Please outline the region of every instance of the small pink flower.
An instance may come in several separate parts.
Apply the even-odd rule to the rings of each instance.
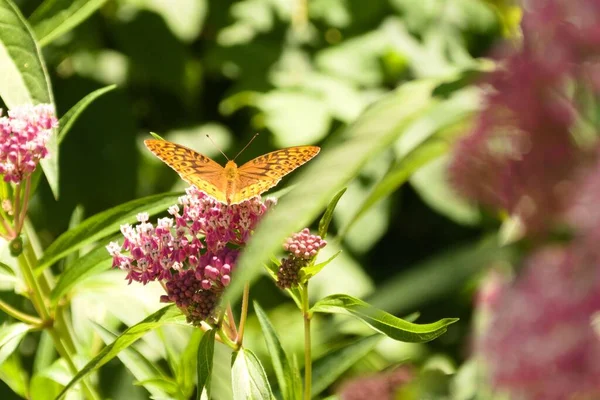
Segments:
[[[8,113],[8,117],[0,117],[0,174],[4,175],[5,182],[20,183],[24,178],[35,170],[40,160],[48,156],[48,150],[46,146],[53,129],[57,127],[58,123],[51,105],[43,104],[33,106],[29,105],[12,108]]]

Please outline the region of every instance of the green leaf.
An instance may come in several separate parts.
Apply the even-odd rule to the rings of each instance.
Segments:
[[[302,391],[302,383],[295,375],[288,357],[282,346],[278,336],[266,313],[261,308],[258,303],[254,302],[254,309],[260,323],[266,344],[279,385],[279,389],[283,396],[284,400],[300,399]]]
[[[176,382],[162,371],[155,362],[150,361],[142,354],[132,347],[128,347],[120,352],[118,355],[119,360],[124,364],[127,369],[137,380],[137,384],[145,387],[154,398],[169,398],[168,394],[179,394],[179,388]],[[118,336],[99,324],[93,322],[93,327],[104,343],[110,343],[115,341]]]
[[[176,306],[171,305],[161,309],[149,316],[139,323],[127,329],[109,345],[103,348],[96,357],[86,364],[64,388],[55,400],[60,399],[72,386],[114,358],[121,351],[132,345],[136,341],[148,332],[161,326],[167,323],[184,323],[185,318]]]
[[[153,132],[150,132],[150,135],[156,139],[159,140],[166,140],[157,134]]]
[[[90,16],[106,2],[106,0],[45,0],[34,12],[29,19],[38,40],[41,46],[45,46],[64,34],[70,31]]]
[[[59,276],[57,284],[53,289],[50,296],[52,306],[55,306],[63,296],[64,296],[78,283],[89,277],[110,269],[112,265],[112,259],[105,246],[111,241],[118,240],[121,236],[112,236],[109,240],[105,240],[94,249],[76,260]]]
[[[216,329],[212,329],[203,335],[198,348],[197,359],[197,375],[198,379],[197,390],[197,399],[201,400],[202,392],[205,391],[208,398],[210,398],[210,385],[213,367],[214,347]]]
[[[183,393],[187,395],[183,397],[189,398],[194,390],[196,385],[198,351],[199,345],[204,333],[199,329],[194,329],[189,339],[178,360],[177,373],[176,380]]]
[[[44,61],[39,47],[26,20],[12,0],[0,0],[0,50],[0,96],[6,105],[10,108],[22,105],[44,103],[54,105],[50,82]],[[58,198],[58,160],[59,156],[57,135],[51,135],[47,144],[50,156],[40,162],[55,198]]]
[[[361,359],[371,352],[382,337],[379,335],[372,335],[358,340],[344,347],[335,350],[327,354],[313,363],[313,381],[311,393],[311,397],[314,397],[326,389],[337,380],[340,376]]]
[[[350,314],[361,319],[374,329],[393,339],[405,342],[420,343],[430,341],[438,337],[447,331],[447,326],[457,321],[457,318],[445,318],[434,323],[424,324],[416,324],[400,319],[361,300],[348,295],[340,294],[329,296],[317,302],[311,309],[312,312]]]
[[[21,341],[24,337],[34,326],[22,323],[12,323],[14,324],[5,325],[0,328],[0,365],[14,352]]]
[[[297,185],[288,195],[282,198],[277,207],[270,211],[260,223],[239,260],[235,276],[226,294],[225,300],[234,301],[241,293],[245,282],[254,279],[260,271],[260,267],[291,233],[308,224],[320,213],[330,200],[349,180],[353,178],[367,161],[389,147],[403,132],[406,125],[430,105],[432,92],[438,82],[431,80],[422,80],[407,83],[366,110],[355,123],[345,130],[335,145],[325,146],[319,156],[301,170],[296,179]]]
[[[118,86],[115,85],[111,85],[91,92],[73,106],[69,111],[62,116],[59,122],[58,142],[61,143],[71,129],[77,119],[89,105],[101,96],[113,90]]]
[[[36,268],[36,272],[40,272],[68,254],[88,244],[101,239],[119,230],[121,224],[134,223],[137,221],[136,217],[138,213],[146,212],[152,215],[162,212],[172,205],[177,203],[177,200],[181,193],[164,193],[131,201],[97,214],[83,221],[77,228],[67,231],[57,238],[45,251]]]
[[[347,188],[344,188],[338,192],[333,198],[328,205],[324,214],[319,223],[318,233],[320,237],[324,239],[327,235],[329,226],[332,219],[335,208],[342,195],[346,192]]]
[[[397,162],[390,170],[381,181],[377,183],[368,196],[363,202],[341,231],[340,236],[344,237],[359,219],[378,202],[398,189],[401,185],[405,183],[412,174],[422,166],[446,153],[449,147],[448,143],[437,140],[430,143],[417,147]]]
[[[232,358],[232,374],[233,396],[233,400],[269,400],[274,399],[274,397],[267,379],[266,374],[258,358],[248,349],[243,349],[238,352],[233,353]]]
[[[319,272],[327,265],[337,257],[343,251],[339,250],[330,257],[330,258],[323,262],[304,268],[302,268],[300,272],[301,282],[303,282],[307,279],[309,279],[314,276]]]
[[[30,395],[28,387],[29,387],[29,377],[25,366],[23,366],[18,353],[14,353],[0,365],[0,380],[14,392],[22,398],[26,398]]]

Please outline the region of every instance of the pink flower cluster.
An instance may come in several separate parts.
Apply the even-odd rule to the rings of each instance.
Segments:
[[[121,231],[125,239],[122,245],[113,242],[106,247],[113,258],[113,266],[127,271],[127,280],[144,283],[155,280],[165,281],[167,294],[160,299],[164,302],[175,302],[186,315],[191,323],[198,324],[209,316],[224,288],[229,285],[239,251],[238,247],[244,245],[260,219],[274,202],[271,198],[263,202],[258,197],[233,205],[224,205],[192,186],[179,200],[180,207],[176,205],[169,208],[169,213],[172,217],[159,219],[155,227],[150,221],[147,213],[139,214],[137,226],[123,225]]]
[[[497,277],[483,288],[477,310],[487,317],[476,347],[494,389],[517,399],[532,400],[543,399],[600,398],[600,338],[592,324],[593,316],[600,312],[600,233],[600,144],[590,122],[594,121],[600,94],[600,2],[596,0],[532,0],[527,2],[523,19],[523,45],[504,53],[502,66],[490,78],[485,108],[478,118],[472,132],[458,144],[450,169],[450,177],[459,191],[486,206],[505,210],[522,221],[528,238],[534,238],[535,250],[524,258],[518,278],[511,285]],[[560,245],[544,243],[548,232],[569,227],[573,240]]]
[[[595,152],[588,146],[584,146],[571,134],[582,114],[594,106],[580,100],[600,95],[600,3],[595,0],[528,0],[523,19],[523,43],[517,51],[507,50],[500,54],[503,58],[502,67],[492,74],[486,82],[489,86],[485,109],[479,116],[472,132],[457,147],[450,170],[450,177],[459,191],[489,207],[500,208],[521,219],[529,233],[541,233],[560,221],[561,213],[569,201],[572,178],[596,156]],[[584,91],[579,95],[571,93],[573,88]]]
[[[16,107],[8,111],[8,116],[0,117],[0,172],[6,182],[20,183],[26,176],[34,171],[40,160],[48,156],[48,150],[46,146],[53,129],[57,127],[58,123],[52,106],[47,103],[34,106],[31,105]]]
[[[359,400],[366,399],[393,400],[398,398],[397,393],[403,386],[411,382],[416,377],[411,368],[404,366],[393,371],[387,372],[382,372],[378,374],[354,379],[343,384],[339,390],[340,400]]]
[[[526,262],[524,275],[512,286],[505,286],[496,300],[490,304],[491,318],[487,331],[479,344],[479,350],[490,370],[491,382],[495,388],[508,391],[514,398],[556,400],[568,399],[577,394],[585,398],[600,398],[600,338],[594,330],[592,316],[600,310],[600,258],[576,243],[566,247],[547,247],[530,256]]]
[[[290,253],[289,256],[281,260],[281,264],[278,271],[276,284],[283,289],[298,285],[299,281],[299,275],[300,269],[308,265],[312,259],[316,256],[319,250],[326,246],[327,242],[317,235],[310,234],[310,229],[306,228],[301,231],[292,235],[284,244],[283,248]]]

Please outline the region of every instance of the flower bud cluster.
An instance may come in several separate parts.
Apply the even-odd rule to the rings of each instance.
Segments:
[[[326,246],[327,242],[317,235],[310,234],[310,229],[306,228],[301,231],[292,235],[283,245],[284,250],[289,251],[289,256],[281,260],[281,264],[277,273],[277,286],[283,289],[289,288],[298,285],[300,276],[299,273],[302,268],[308,265],[317,254],[319,250]]]

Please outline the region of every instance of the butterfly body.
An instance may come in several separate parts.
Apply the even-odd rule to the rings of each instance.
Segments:
[[[144,143],[149,150],[178,173],[182,179],[221,202],[228,204],[236,204],[259,195],[274,186],[285,176],[317,155],[321,148],[314,146],[299,146],[278,150],[258,157],[238,167],[234,160],[229,160],[224,167],[209,158],[186,147],[163,140],[148,139]]]

